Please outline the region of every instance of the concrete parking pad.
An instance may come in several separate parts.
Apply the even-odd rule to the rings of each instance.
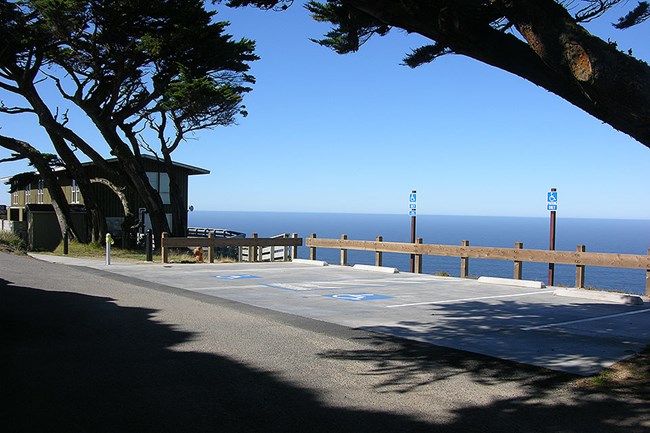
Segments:
[[[302,263],[156,264],[115,263],[107,267],[102,261],[41,255],[33,255],[39,259],[95,268],[132,278],[205,294],[294,315],[515,361],[583,375],[590,375],[637,352],[650,343],[650,304],[624,305],[595,300],[554,295],[555,287],[536,288],[506,284],[484,284],[474,280],[405,273],[394,274],[341,266],[314,266]]]

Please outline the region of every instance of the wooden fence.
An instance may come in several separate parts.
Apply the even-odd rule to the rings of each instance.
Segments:
[[[214,263],[214,248],[227,247],[248,247],[251,252],[249,257],[254,261],[258,261],[259,256],[258,251],[264,247],[284,247],[291,248],[291,257],[297,257],[297,248],[302,245],[302,238],[298,238],[295,234],[291,237],[260,238],[255,234],[250,238],[217,238],[211,233],[206,237],[169,237],[167,233],[163,233],[161,241],[161,255],[163,263],[168,263],[168,256],[169,248],[182,248],[201,247],[208,248],[208,259],[209,263]],[[274,261],[274,255],[270,255],[270,260]]]
[[[384,242],[380,236],[374,241],[348,240],[346,235],[342,235],[340,239],[318,239],[315,234],[311,234],[309,238],[305,238],[305,246],[310,247],[310,260],[316,260],[316,248],[329,248],[341,250],[340,265],[347,265],[347,250],[375,251],[375,265],[382,266],[382,253],[399,253],[415,255],[415,273],[422,273],[422,255],[457,257],[461,258],[460,271],[460,277],[468,278],[469,258],[505,260],[514,261],[514,279],[522,279],[522,262],[530,262],[576,265],[576,287],[584,287],[585,266],[592,266],[637,269],[646,270],[646,295],[650,297],[650,248],[647,255],[641,255],[585,252],[585,245],[578,245],[575,252],[567,251],[523,249],[523,244],[519,242],[512,248],[479,247],[469,246],[469,241],[463,240],[461,246],[424,244],[420,237],[415,244],[409,243]]]

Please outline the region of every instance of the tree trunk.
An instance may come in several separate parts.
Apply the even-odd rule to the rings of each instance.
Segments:
[[[172,210],[172,232],[174,236],[181,237],[185,237],[187,233],[187,204],[183,197],[173,165],[173,162],[169,153],[163,147],[163,153],[165,165],[170,181],[170,202]]]
[[[131,227],[135,218],[125,194],[124,193],[124,187],[119,187],[109,180],[98,177],[90,179],[90,183],[98,183],[106,186],[112,190],[120,201],[124,214],[124,218],[125,224],[128,220],[128,227],[125,232],[125,227],[127,224],[122,225],[123,236],[122,237],[122,248],[129,248],[130,246],[127,241],[125,242],[129,235]],[[100,240],[104,238],[108,230],[104,230],[100,236]]]
[[[163,232],[168,232],[170,231],[160,194],[152,187],[146,175],[145,170],[140,161],[130,150],[126,144],[120,138],[110,121],[102,118],[93,111],[92,107],[83,107],[98,128],[104,138],[121,164],[121,168],[129,178],[130,182],[144,202],[150,217],[152,226],[153,233],[156,245],[160,245],[160,241]]]
[[[474,2],[460,1],[454,4],[444,0],[432,0],[424,2],[408,2],[409,6],[390,0],[340,0],[343,5],[366,13],[384,23],[423,35],[444,45],[456,52],[515,74],[561,97],[602,121],[631,136],[650,148],[650,66],[620,51],[613,45],[591,35],[573,19],[565,8],[552,0],[492,0],[494,17],[504,16],[515,26],[526,42],[490,27],[487,23],[477,20],[477,9]]]
[[[60,131],[60,125],[52,115],[49,109],[39,95],[29,74],[22,74],[16,81],[22,94],[31,105],[39,119],[39,123],[46,131],[59,156],[64,162],[69,175],[77,182],[82,196],[87,213],[86,219],[91,242],[101,242],[106,231],[106,221],[103,213],[93,193],[90,181],[83,166],[62,137]]]

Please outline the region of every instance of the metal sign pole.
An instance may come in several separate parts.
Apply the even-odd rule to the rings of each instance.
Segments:
[[[417,195],[414,189],[409,196],[409,214],[411,217],[411,237],[410,242],[415,245],[416,241],[416,199]],[[410,272],[415,274],[415,254],[410,254]]]
[[[550,231],[549,250],[555,250],[556,226],[557,195],[556,188],[551,188],[550,192],[548,195],[548,202],[547,209],[550,210]],[[548,274],[548,286],[554,286],[554,263],[549,263]]]

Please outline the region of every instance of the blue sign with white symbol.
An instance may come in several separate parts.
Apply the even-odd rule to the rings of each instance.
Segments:
[[[557,202],[558,198],[557,191],[549,191],[547,194],[547,210],[550,211],[556,211],[557,209]]]
[[[415,192],[411,192],[409,196],[409,210],[408,212],[409,216],[416,216],[416,209],[417,205],[416,202],[417,198],[417,194]]]
[[[337,294],[323,295],[329,298],[356,302],[363,301],[378,300],[394,298],[392,296],[380,295],[369,293],[349,293],[345,294]]]
[[[225,279],[230,280],[249,279],[262,278],[259,276],[257,276],[245,274],[237,274],[235,275],[222,275],[212,276],[212,278]]]

